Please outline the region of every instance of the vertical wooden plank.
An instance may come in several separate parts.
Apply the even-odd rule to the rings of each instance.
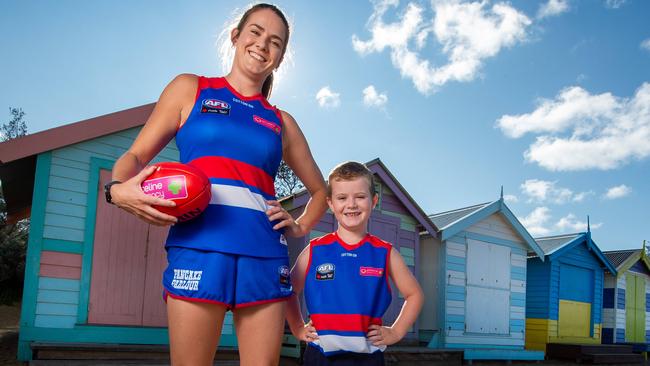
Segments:
[[[636,277],[628,273],[626,276],[625,306],[626,319],[625,336],[625,342],[633,342],[635,337],[636,331],[635,332],[636,323],[635,318],[636,313],[634,310],[635,305]]]
[[[144,286],[146,266],[146,248],[148,225],[122,210],[105,202],[102,195],[97,195],[97,212],[95,225],[94,244],[88,315],[88,322],[95,324],[130,325],[142,325],[142,320]],[[102,170],[100,174],[100,185],[94,188],[98,190],[112,177],[109,170]]]
[[[636,275],[635,294],[635,320],[636,324],[635,333],[635,342],[645,343],[645,278]]]
[[[162,227],[149,225],[149,231],[147,247],[146,268],[144,294],[143,317],[143,326],[150,326],[167,327],[167,320],[166,305],[162,297],[163,286],[162,285],[162,274],[167,265],[165,243],[169,231],[169,227]]]
[[[36,164],[34,184],[34,189],[32,197],[31,220],[25,262],[25,274],[21,310],[20,325],[21,329],[34,326],[39,276],[40,258],[42,248],[45,210],[50,176],[51,152],[46,152],[39,155],[36,159]],[[32,359],[32,353],[29,344],[30,339],[26,339],[22,331],[19,334],[18,357],[21,361],[26,361]]]

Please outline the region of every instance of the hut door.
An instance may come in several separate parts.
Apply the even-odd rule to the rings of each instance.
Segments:
[[[88,323],[95,324],[150,326],[166,326],[166,318],[162,293],[161,278],[162,270],[166,264],[163,245],[168,229],[151,226],[123,211],[106,203],[100,187],[111,179],[111,171],[101,170],[97,207],[93,251],[92,271],[88,312]]]
[[[558,333],[559,337],[590,337],[592,330],[592,311],[594,279],[594,275],[593,270],[566,264],[560,264]]]
[[[627,273],[626,276],[626,291],[625,295],[626,321],[626,333],[625,340],[629,342],[641,342],[645,343],[645,313],[646,305],[645,282],[644,278]]]
[[[465,330],[472,333],[509,334],[510,302],[510,278],[511,252],[509,247],[468,239],[466,268],[467,274],[466,312],[465,316],[466,320]]]

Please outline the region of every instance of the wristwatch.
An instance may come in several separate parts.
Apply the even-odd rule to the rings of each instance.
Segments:
[[[104,190],[106,202],[110,204],[114,204],[112,201],[112,199],[110,191],[111,187],[116,184],[123,183],[120,181],[114,180],[104,185]]]

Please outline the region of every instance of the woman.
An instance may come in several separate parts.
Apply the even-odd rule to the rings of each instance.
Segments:
[[[270,94],[274,71],[280,64],[286,51],[289,34],[288,22],[280,10],[273,5],[257,4],[244,13],[238,25],[229,35],[236,52],[230,72],[224,78],[206,78],[187,74],[179,75],[166,87],[150,117],[131,147],[114,165],[113,180],[106,188],[113,203],[153,225],[172,225],[166,245],[169,265],[163,279],[168,312],[172,365],[212,365],[226,311],[232,309],[242,365],[273,365],[278,363],[285,316],[285,300],[291,295],[286,242],[280,232],[293,237],[304,236],[324,213],[326,191],[322,176],[312,157],[304,137],[292,116],[271,106],[266,100]],[[208,175],[212,184],[212,201],[202,215],[190,221],[176,224],[176,219],[155,209],[151,205],[173,206],[173,202],[144,195],[139,185],[155,168],[145,166],[174,136],[180,152],[180,161],[198,167]],[[274,198],[273,179],[281,159],[285,160],[305,185],[312,197],[303,214],[295,221]],[[198,281],[198,286],[184,286],[187,280]]]

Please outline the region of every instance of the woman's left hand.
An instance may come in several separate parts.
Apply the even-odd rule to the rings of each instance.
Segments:
[[[282,228],[286,228],[284,232],[285,236],[296,237],[300,237],[306,235],[305,231],[294,219],[281,205],[277,200],[266,200],[267,204],[269,207],[266,212],[266,213],[270,221],[280,220],[281,221],[274,226],[273,227],[274,230],[278,230]]]

